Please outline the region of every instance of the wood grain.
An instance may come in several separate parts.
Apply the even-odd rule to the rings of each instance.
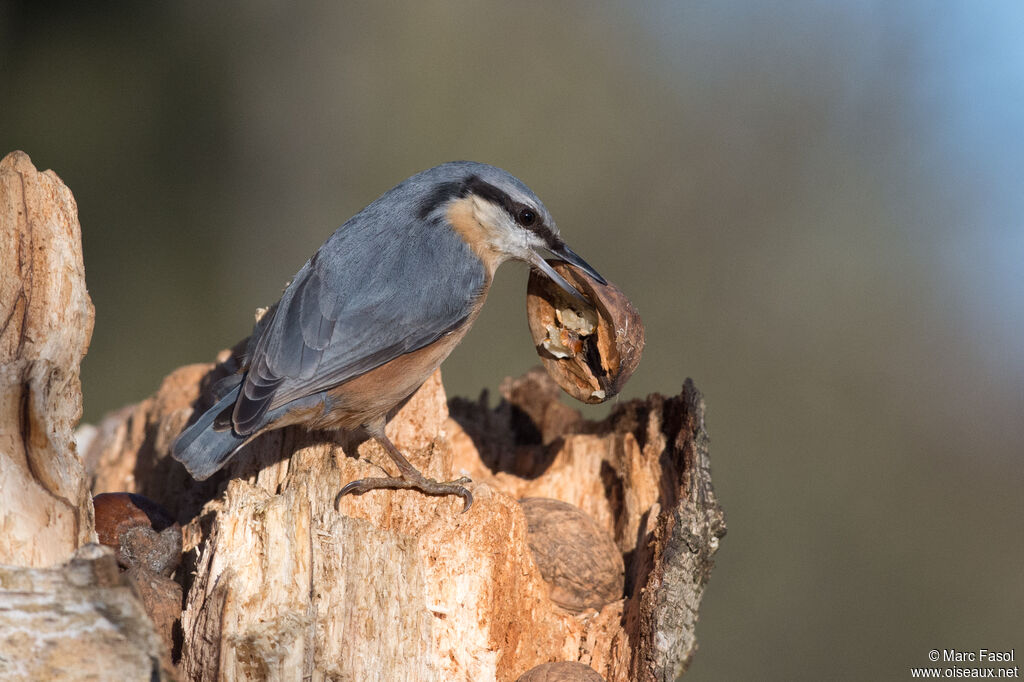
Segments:
[[[91,539],[91,506],[89,490],[72,440],[82,407],[78,367],[90,341],[95,313],[86,288],[77,206],[70,191],[53,171],[38,172],[24,152],[12,152],[0,161],[0,491],[0,564],[44,567],[66,561],[79,546]]]
[[[93,311],[86,292],[75,201],[53,172],[37,173],[26,155],[16,152],[0,162],[0,480],[0,562],[24,567],[0,567],[0,629],[23,636],[10,651],[0,647],[0,675],[31,680],[55,670],[65,678],[235,680],[515,680],[532,669],[536,675],[594,672],[609,681],[677,679],[693,657],[700,600],[726,523],[711,486],[703,399],[688,379],[679,395],[620,402],[603,422],[589,422],[559,400],[559,389],[541,369],[503,383],[501,402],[447,400],[438,371],[390,419],[387,434],[421,471],[438,480],[470,474],[476,504],[463,515],[459,499],[429,497],[414,491],[377,491],[335,500],[344,483],[390,470],[390,460],[376,442],[343,432],[312,432],[293,426],[258,437],[208,481],[196,482],[168,454],[170,444],[191,416],[210,402],[209,387],[235,367],[229,350],[214,363],[186,366],[170,374],[152,396],[78,432],[89,444],[79,458],[71,432],[82,410],[77,371],[92,330]],[[110,553],[86,542],[94,539],[91,493],[125,492],[141,494],[165,507],[182,527],[184,562],[174,575],[185,595],[176,650],[168,653]],[[538,496],[573,505],[577,537],[610,560],[606,571],[569,569],[576,598],[569,604],[559,596],[561,563],[542,571],[545,559],[531,547],[530,526],[519,499]],[[557,558],[561,525],[556,524],[543,552]]]

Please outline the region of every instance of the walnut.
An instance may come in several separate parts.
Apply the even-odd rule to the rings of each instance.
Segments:
[[[604,682],[604,678],[589,666],[579,662],[566,662],[562,661],[542,664],[531,669],[518,678],[516,682]]]
[[[168,512],[156,503],[140,495],[128,493],[104,493],[96,496],[93,501],[96,533],[100,543],[111,547],[118,552],[118,561],[122,568],[127,569],[140,564],[155,572],[168,576],[177,568],[181,557],[181,529]]]
[[[173,631],[182,611],[182,587],[170,577],[180,564],[182,552],[182,530],[166,510],[153,501],[140,495],[125,493],[103,493],[93,498],[95,526],[99,542],[116,549],[118,563],[138,592],[145,608],[169,650],[173,648]]]
[[[565,391],[582,402],[599,403],[609,399],[619,392],[638,365],[644,345],[645,333],[639,315],[626,296],[613,284],[602,285],[578,268],[561,261],[549,260],[551,266],[591,302],[590,308],[568,294],[543,274],[533,271],[529,279],[527,295],[527,313],[531,333],[546,370]]]
[[[555,499],[535,497],[520,500],[528,525],[528,544],[543,578],[549,587],[551,600],[565,609],[577,612],[590,608],[599,610],[605,605],[624,597],[624,563],[620,552],[610,535],[582,510],[570,504]]]

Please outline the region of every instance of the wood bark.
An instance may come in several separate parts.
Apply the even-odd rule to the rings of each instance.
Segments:
[[[150,680],[171,678],[174,673],[169,659],[128,577],[120,571],[112,550],[95,544],[87,544],[65,565],[48,569],[0,566],[0,680]]]
[[[484,401],[446,400],[438,372],[389,421],[388,436],[428,475],[443,480],[469,474],[476,502],[468,513],[460,514],[460,499],[428,497],[413,491],[376,491],[335,501],[336,492],[351,479],[378,475],[390,464],[376,442],[291,428],[265,435],[243,450],[222,474],[196,484],[166,453],[171,440],[203,399],[201,387],[218,380],[228,365],[195,365],[175,371],[152,398],[111,418],[91,450],[95,492],[127,489],[152,498],[177,514],[184,526],[186,562],[193,566],[182,621],[181,669],[187,679],[303,679],[514,680],[538,664],[578,660],[610,680],[677,680],[696,649],[695,627],[701,597],[725,523],[711,487],[702,397],[688,380],[677,397],[623,402],[601,423],[588,422],[558,400],[558,389],[541,369],[504,384],[501,404],[491,410]],[[531,538],[520,498],[556,498],[582,509],[612,540],[626,564],[625,592],[599,609],[568,610],[551,598],[558,586],[545,581],[530,546]]]
[[[78,371],[92,332],[94,312],[85,284],[77,206],[71,193],[53,171],[37,172],[26,153],[14,152],[0,160],[0,679],[11,680],[78,679],[167,679],[174,669],[128,576],[121,573],[112,552],[96,544],[89,480],[75,447],[74,430],[83,408]]]
[[[13,152],[0,161],[0,491],[0,564],[45,567],[65,561],[91,536],[91,504],[87,481],[73,442],[73,432],[81,415],[79,364],[86,352],[93,327],[94,311],[85,284],[77,206],[70,191],[53,171],[38,172],[24,152]]]
[[[673,680],[683,673],[696,648],[695,628],[699,604],[726,523],[711,487],[703,399],[688,379],[677,397],[620,402],[605,421],[589,422],[559,400],[559,389],[541,369],[504,383],[500,403],[447,398],[437,372],[392,416],[387,434],[427,476],[442,480],[471,475],[475,504],[461,515],[461,499],[429,497],[414,491],[378,491],[335,499],[348,481],[391,471],[389,459],[376,443],[353,434],[308,432],[296,426],[262,436],[241,451],[225,470],[205,482],[195,482],[168,454],[170,443],[192,415],[207,404],[207,389],[234,366],[227,350],[214,363],[183,367],[167,377],[153,396],[79,432],[84,445],[80,461],[68,432],[80,409],[76,370],[91,329],[91,307],[65,299],[64,328],[29,326],[33,287],[10,288],[5,274],[3,293],[5,328],[3,376],[20,398],[3,403],[4,522],[19,542],[3,542],[5,563],[54,564],[94,536],[88,492],[134,492],[161,503],[183,526],[184,562],[176,575],[186,593],[174,655],[181,679],[360,680],[515,680],[528,672],[536,680],[590,668],[607,680]],[[117,671],[119,658],[150,663],[162,654],[159,637],[140,625],[140,636],[95,654]],[[79,259],[43,260],[31,282],[82,272],[77,222],[63,236]],[[556,499],[579,508],[531,525],[519,499]],[[14,577],[0,579],[0,633],[24,615],[7,590]],[[67,336],[42,355],[35,348],[42,336],[9,336],[11,323]],[[49,393],[38,393],[39,357],[60,360]],[[5,243],[22,244],[32,222],[5,208],[20,228],[3,232]],[[52,576],[35,583],[59,603],[69,598]],[[124,614],[139,606],[135,590],[127,588],[114,597]],[[36,514],[39,499],[47,499],[66,516]],[[74,638],[70,623],[54,616],[49,626]],[[68,191],[53,189],[51,202],[74,206]],[[11,486],[37,486],[41,493],[5,495]],[[37,423],[68,426],[40,432]],[[23,154],[5,166],[29,163]],[[20,362],[26,348],[36,360]],[[33,641],[51,642],[44,631]]]

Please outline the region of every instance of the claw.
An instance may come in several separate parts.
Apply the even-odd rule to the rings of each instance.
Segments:
[[[370,478],[355,480],[345,485],[335,497],[335,509],[338,509],[341,497],[350,494],[362,494],[372,490],[381,489],[415,489],[429,495],[458,495],[464,499],[464,508],[460,513],[468,512],[473,503],[473,495],[464,484],[473,482],[467,477],[462,477],[455,481],[441,482],[425,478],[410,480],[402,478]]]
[[[467,512],[473,502],[473,496],[463,484],[472,482],[470,478],[462,477],[455,481],[441,482],[427,478],[415,468],[389,439],[384,431],[384,423],[363,425],[385,450],[400,470],[400,478],[371,478],[354,481],[345,486],[336,498],[336,505],[341,496],[353,492],[364,493],[373,489],[415,489],[429,495],[457,495],[466,500],[461,514]]]
[[[462,492],[458,493],[463,497],[465,501],[463,510],[459,513],[464,514],[469,510],[473,503],[474,499],[471,491],[466,488],[462,488]],[[468,479],[463,478],[458,481],[460,482],[464,481],[468,482]]]
[[[371,486],[368,487],[363,484],[377,479],[360,479],[351,482],[344,486],[338,494],[339,498],[348,494],[362,494],[370,490],[375,489]],[[389,479],[379,479],[380,480],[391,480]]]

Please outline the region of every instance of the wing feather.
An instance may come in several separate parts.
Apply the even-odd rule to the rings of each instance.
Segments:
[[[340,228],[303,267],[286,290],[269,324],[265,325],[249,359],[249,368],[233,413],[234,429],[244,435],[259,429],[267,412],[290,402],[327,389],[365,373],[401,355],[428,345],[464,322],[485,284],[486,274],[482,264],[458,235],[444,226],[420,220],[381,233],[381,216],[367,209]]]

